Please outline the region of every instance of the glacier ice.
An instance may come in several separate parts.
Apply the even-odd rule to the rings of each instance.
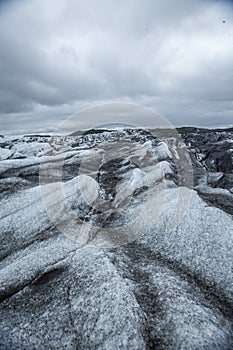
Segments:
[[[233,242],[232,217],[222,205],[223,197],[231,202],[231,180],[227,165],[222,162],[219,166],[214,155],[207,155],[206,167],[215,167],[211,173],[203,168],[204,157],[192,152],[195,177],[195,189],[178,186],[176,162],[173,158],[179,159],[179,151],[175,140],[153,140],[141,131],[135,130],[72,137],[3,137],[1,145],[13,146],[14,152],[20,152],[27,158],[13,159],[12,153],[0,161],[1,186],[0,227],[1,254],[0,269],[1,349],[123,349],[180,349],[189,350],[204,349],[229,350],[233,348],[233,260]],[[201,153],[206,154],[206,144],[211,142],[210,136],[186,134],[188,147],[196,150],[195,137],[199,140],[198,146]],[[112,146],[116,137],[122,141],[122,148],[119,152]],[[202,199],[200,195],[215,202],[219,198],[217,207]],[[221,187],[210,187],[210,180],[218,185],[221,180]],[[221,153],[226,145],[224,140],[220,142]],[[41,146],[46,150],[42,155]]]

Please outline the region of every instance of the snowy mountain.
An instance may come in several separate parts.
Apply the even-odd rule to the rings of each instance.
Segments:
[[[0,349],[153,349],[220,349],[233,349],[233,343],[233,227],[232,222],[233,204],[233,130],[206,130],[189,128],[178,130],[159,130],[125,129],[66,136],[5,136],[0,138],[0,186],[1,190],[0,225],[0,290],[1,326]]]

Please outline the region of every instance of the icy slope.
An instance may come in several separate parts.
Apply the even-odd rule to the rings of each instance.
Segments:
[[[219,350],[233,348],[233,224],[231,215],[203,201],[195,190],[177,185],[183,181],[184,170],[178,161],[179,151],[175,140],[160,140],[143,131],[128,130],[120,132],[54,139],[34,137],[1,140],[2,147],[10,150],[9,159],[3,159],[0,163],[2,194],[0,212],[0,282],[0,307],[1,311],[0,332],[0,349],[152,349]],[[37,143],[49,143],[41,156],[42,150]],[[203,183],[207,176],[204,172],[199,178]],[[18,150],[20,144],[21,156]]]
[[[156,203],[151,202],[144,222],[133,226],[139,236],[145,234],[142,238],[121,248],[102,251],[95,247],[77,248],[76,244],[57,232],[51,231],[51,235],[43,240],[36,240],[26,247],[15,252],[3,260],[1,268],[1,282],[2,348],[20,349],[33,347],[38,348],[75,348],[77,343],[81,349],[106,349],[138,349],[155,348],[174,349],[177,343],[180,349],[232,349],[232,303],[233,289],[232,262],[233,250],[232,217],[218,209],[208,207],[193,190],[191,203],[183,219],[174,232],[166,232],[167,216],[176,207],[175,192],[180,189],[168,189],[166,194],[168,198],[166,213],[158,220],[154,214],[156,210]]]

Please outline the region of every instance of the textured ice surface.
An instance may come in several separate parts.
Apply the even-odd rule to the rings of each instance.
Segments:
[[[12,156],[12,151],[8,149],[0,148],[0,161],[10,158],[11,154]]]
[[[218,209],[209,207],[193,192],[191,203],[182,221],[174,232],[166,231],[167,217],[176,208],[176,189],[166,190],[167,202],[165,213],[159,219],[155,216],[157,203],[151,202],[145,214],[144,221],[133,225],[133,229],[145,234],[136,242],[111,251],[101,251],[94,247],[79,248],[71,241],[58,233],[41,243],[36,241],[27,248],[11,254],[1,266],[2,328],[2,343],[7,348],[52,347],[64,348],[69,345],[72,350],[78,344],[81,349],[103,348],[146,349],[146,344],[172,349],[178,344],[180,349],[231,349],[231,320],[233,287],[232,266],[233,245],[232,228],[232,217]],[[20,316],[15,320],[15,311]]]
[[[12,147],[12,150],[15,151],[19,152],[22,155],[28,157],[32,157],[34,156],[39,157],[44,155],[50,151],[52,150],[52,148],[48,143],[42,142],[41,143],[35,142],[32,142],[24,144],[26,143],[17,144]]]
[[[0,162],[0,184],[9,191],[2,196],[0,210],[0,238],[1,242],[0,281],[1,318],[0,333],[0,349],[6,350],[35,349],[136,349],[231,350],[233,346],[232,328],[233,312],[233,224],[231,215],[203,201],[196,191],[175,185],[177,175],[172,156],[176,152],[168,147],[169,143],[148,140],[146,135],[135,132],[122,132],[121,137],[131,140],[132,136],[139,140],[126,159],[114,161],[106,156],[107,167],[101,162],[100,171],[95,175],[93,164],[97,159],[101,161],[113,136],[107,133],[99,136],[88,135],[80,139],[55,139],[50,143],[54,153],[39,158],[26,151],[27,143],[45,143],[45,139],[24,137],[25,149],[28,159],[7,159]],[[198,185],[201,192],[208,191],[208,196],[227,195],[231,192],[224,188],[211,188],[205,175]],[[42,176],[42,187],[32,180],[32,174],[42,161],[46,166],[48,177]],[[13,138],[3,138],[2,144],[14,145],[16,151],[18,141]],[[225,173],[222,168],[210,180],[219,183]],[[78,175],[79,163],[89,175]],[[130,243],[122,246],[114,247],[128,239]],[[63,178],[58,172],[63,161]],[[100,249],[101,245],[109,248]]]

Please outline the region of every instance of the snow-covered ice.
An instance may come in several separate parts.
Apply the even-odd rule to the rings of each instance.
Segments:
[[[195,180],[195,189],[177,185],[179,176],[184,175],[177,166],[177,160],[185,158],[179,152],[180,143],[175,140],[161,141],[142,131],[123,130],[119,132],[67,137],[5,137],[1,139],[2,155],[0,166],[1,180],[0,233],[1,249],[0,274],[1,326],[0,349],[126,349],[229,350],[233,348],[233,227],[232,216],[226,206],[232,200],[228,152],[225,160],[217,161],[218,156],[230,143],[221,140],[219,153],[206,154],[206,144],[211,142],[210,136],[203,135],[203,146],[200,140],[198,145],[200,153],[189,151],[185,157],[192,156]],[[185,135],[188,147],[196,150],[195,138],[192,133]],[[13,159],[17,152],[27,158]],[[122,146],[118,153],[115,137]]]

